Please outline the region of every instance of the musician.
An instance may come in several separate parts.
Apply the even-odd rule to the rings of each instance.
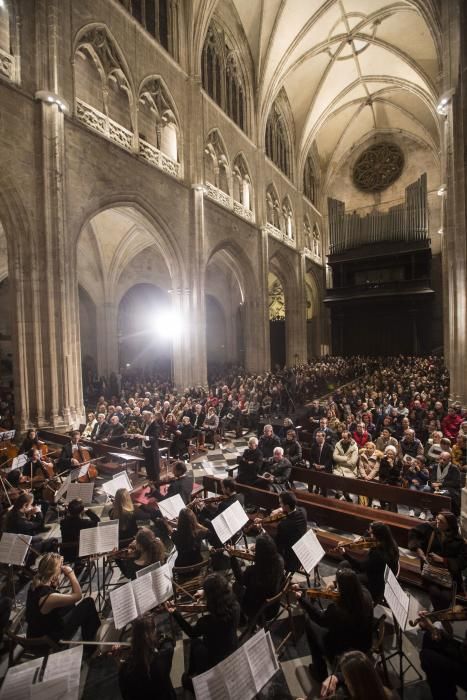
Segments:
[[[94,412],[89,412],[87,415],[87,422],[85,427],[82,433],[82,437],[85,439],[92,439],[92,433],[94,428],[97,424],[97,420],[96,416]]]
[[[173,474],[173,478],[169,478],[168,488],[164,497],[160,492],[159,489],[154,489],[150,495],[160,500],[179,494],[186,506],[190,501],[193,488],[194,478],[192,472],[188,473],[186,463],[182,461],[177,461],[172,470]]]
[[[276,595],[280,590],[284,580],[284,560],[277,550],[275,542],[267,533],[257,536],[255,543],[254,563],[242,570],[239,560],[234,556],[234,548],[227,548],[231,555],[231,565],[236,581],[234,585],[234,591],[241,606],[242,611],[247,619],[251,619],[259,610],[266,600]],[[278,608],[269,610],[269,616],[273,618]]]
[[[136,536],[138,530],[136,510],[129,491],[125,488],[121,488],[116,491],[113,506],[109,513],[110,520],[117,519],[119,522],[119,547],[125,541]]]
[[[166,602],[166,610],[175,617],[182,630],[191,638],[189,663],[187,672],[182,675],[182,684],[185,689],[192,691],[191,677],[200,674],[216,665],[235,651],[238,645],[237,638],[237,631],[240,614],[239,605],[227,581],[221,574],[214,573],[207,576],[203,583],[203,595],[207,613],[198,619],[193,625],[187,622],[172,604]]]
[[[38,438],[36,429],[29,429],[26,434],[20,447],[17,454],[22,454],[29,453],[31,449],[35,448],[39,450],[45,443]]]
[[[375,540],[375,546],[371,547],[363,558],[356,557],[351,550],[346,550],[345,546],[340,548],[344,557],[358,576],[362,584],[367,588],[376,604],[381,602],[384,596],[385,582],[384,577],[386,565],[391,569],[395,576],[398,576],[399,564],[399,549],[388,526],[379,522],[374,522],[370,525],[369,532],[370,536]]]
[[[146,526],[138,530],[134,541],[128,547],[130,557],[125,560],[117,561],[122,571],[127,578],[132,579],[136,579],[136,572],[152,564],[164,561],[166,556],[165,548],[160,538],[156,537],[152,531]]]
[[[301,507],[297,507],[296,496],[291,492],[285,491],[279,494],[279,503],[282,510],[286,517],[278,522],[277,531],[275,538],[277,548],[284,560],[286,571],[291,572],[298,571],[301,565],[292,547],[307,531],[307,522],[305,510]]]
[[[237,458],[238,470],[237,481],[240,483],[255,486],[258,481],[258,477],[259,473],[262,469],[263,463],[263,455],[258,446],[258,439],[252,435],[248,441],[248,447],[244,452],[242,456]]]
[[[102,441],[113,445],[120,446],[123,440],[123,436],[125,432],[124,426],[120,423],[118,415],[114,414],[110,419],[109,429]]]
[[[67,512],[60,524],[62,542],[65,546],[66,556],[67,561],[75,561],[78,556],[80,533],[81,530],[97,526],[101,519],[90,509],[85,510],[82,499],[73,499],[68,503]]]
[[[459,531],[457,520],[454,514],[448,511],[440,511],[436,517],[435,523],[420,523],[409,531],[408,548],[420,559],[421,563],[443,568],[451,574],[452,579],[457,585],[457,593],[462,594],[464,587],[462,577],[462,571],[467,565],[467,546]],[[451,590],[437,583],[433,580],[426,580],[427,587],[431,602],[434,610],[441,610],[447,608],[451,601]]]
[[[207,537],[209,530],[199,523],[194,512],[188,508],[184,508],[179,513],[176,529],[172,529],[169,524],[171,532],[171,538],[177,550],[177,557],[175,561],[175,566],[180,567],[191,566],[200,563],[203,558],[201,552],[202,541]]]
[[[174,650],[174,643],[170,638],[160,633],[156,626],[154,615],[149,614],[136,619],[132,624],[131,647],[129,655],[122,662],[119,669],[119,688],[123,700],[138,700],[155,697],[159,700],[176,700],[176,694],[170,677]]]
[[[94,600],[90,597],[82,599],[82,593],[80,585],[71,567],[63,565],[63,558],[57,553],[48,553],[43,556],[39,562],[37,574],[34,578],[28,592],[26,606],[27,636],[31,638],[47,636],[57,642],[61,639],[71,639],[80,628],[83,641],[93,641],[100,626],[100,621],[96,609]],[[62,594],[56,591],[61,573],[65,575],[71,587],[71,593]]]
[[[425,619],[425,611],[420,611],[419,627],[425,630],[420,655],[421,666],[426,675],[426,680],[429,686],[433,700],[457,700],[457,686],[467,691],[467,637],[462,641],[455,639],[443,630],[434,627],[432,623]]]
[[[28,454],[29,458],[22,468],[22,475],[30,480],[32,475],[32,480],[42,481],[49,478],[49,473],[48,468],[52,474],[53,472],[53,463],[50,461],[45,461],[42,457],[42,452],[37,448],[32,448]]]
[[[282,443],[285,458],[290,462],[292,466],[298,466],[302,461],[302,448],[300,443],[297,439],[297,435],[294,429],[288,429],[286,435],[286,436]]]
[[[109,424],[106,420],[106,415],[103,413],[98,413],[97,418],[97,423],[95,424],[91,433],[91,440],[95,441],[99,441],[103,439],[107,434],[110,428]]]
[[[289,481],[291,473],[292,466],[289,460],[284,457],[284,451],[282,447],[276,447],[273,452],[273,457],[272,461],[268,466],[268,470],[261,475],[258,484],[261,488],[266,488],[277,493],[284,491],[290,487]]]
[[[42,532],[50,531],[50,527],[44,525],[44,517],[41,509],[38,505],[34,505],[34,497],[32,493],[22,493],[16,500],[7,514],[5,525],[5,532],[34,536]]]
[[[306,621],[306,632],[313,663],[310,667],[311,676],[321,684],[328,676],[327,660],[333,668],[337,657],[348,650],[358,650],[368,654],[372,644],[373,614],[373,604],[370,594],[361,584],[355,572],[350,569],[341,569],[336,572],[336,581],[339,597],[336,601],[330,603],[324,611],[315,603],[307,599],[303,592],[296,589],[296,598],[307,614]]]
[[[340,698],[344,700],[361,700],[366,697],[372,700],[399,700],[399,696],[396,691],[392,691],[383,685],[382,680],[372,660],[365,654],[360,651],[348,651],[339,658],[337,670],[322,683],[320,698]]]
[[[135,434],[134,437],[142,440],[143,456],[144,456],[146,472],[148,478],[157,483],[160,479],[159,439],[161,430],[159,425],[150,411],[143,411],[144,428],[141,434]]]
[[[80,464],[86,461],[81,450],[80,440],[81,436],[80,431],[74,430],[71,434],[71,440],[63,448],[59,460],[59,468],[63,470],[69,469],[80,466]]]

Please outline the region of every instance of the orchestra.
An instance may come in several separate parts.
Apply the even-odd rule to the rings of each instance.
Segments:
[[[223,429],[238,438],[237,419],[216,420],[226,401],[202,403],[187,401],[180,405],[153,402],[116,409],[109,416],[105,407],[88,412],[88,425],[63,437],[63,442],[47,444],[40,431],[29,430],[21,443],[19,467],[0,472],[3,510],[3,532],[32,539],[17,580],[23,582],[22,569],[28,573],[25,615],[27,639],[47,637],[65,647],[78,631],[88,657],[106,640],[99,638],[105,601],[112,602],[112,591],[160,569],[170,561],[177,577],[172,572],[170,597],[134,619],[126,631],[128,641],[111,652],[118,658],[118,680],[122,698],[134,698],[147,691],[172,700],[175,692],[171,672],[175,641],[161,632],[169,615],[191,641],[182,686],[192,691],[194,678],[234,653],[244,633],[262,610],[261,625],[275,619],[281,610],[281,600],[291,599],[295,616],[303,614],[305,643],[312,658],[308,676],[323,689],[337,687],[346,682],[341,671],[351,669],[352,654],[368,654],[373,642],[374,606],[384,602],[387,569],[400,581],[404,561],[384,510],[393,506],[384,497],[384,484],[410,490],[430,456],[402,459],[398,441],[381,420],[381,439],[368,440],[359,448],[357,480],[380,483],[381,521],[376,517],[365,534],[354,541],[335,534],[334,544],[326,546],[326,556],[340,559],[333,583],[321,582],[317,564],[313,586],[295,548],[311,527],[300,491],[294,483],[294,469],[333,474],[331,447],[322,428],[323,417],[313,405],[308,422],[314,428],[311,448],[307,451],[300,428],[292,429],[289,424],[259,426],[260,438],[249,434],[235,457],[236,467],[229,466],[229,477],[216,478],[216,491],[200,493],[189,449],[192,441],[203,448],[206,442],[219,451]],[[407,623],[424,631],[420,660],[434,698],[442,697],[435,669],[452,669],[452,683],[464,688],[463,645],[452,637],[453,624],[467,622],[464,577],[467,566],[467,548],[456,513],[442,509],[431,518],[416,520],[408,531],[407,546],[420,563],[419,578],[428,593],[433,610],[420,612]],[[82,532],[118,522],[118,547],[91,555],[80,555]],[[236,504],[247,511],[247,522],[232,538],[222,542],[211,522]],[[442,449],[430,465],[427,483],[433,492],[457,468]],[[103,498],[102,482],[126,471],[130,483]],[[179,496],[184,506],[173,520],[164,517],[158,503]],[[376,429],[377,420],[358,423],[347,431],[362,441],[368,428]],[[314,490],[335,509],[340,508],[330,491],[322,488]],[[258,490],[277,499],[277,506],[265,510]],[[93,486],[92,504],[79,497],[79,487]],[[196,590],[192,589],[196,575],[178,570],[202,567]],[[373,500],[356,498],[354,507],[369,508]],[[162,472],[159,451],[161,446],[169,449]],[[70,484],[77,487],[77,497],[68,499],[66,494]],[[104,581],[98,580],[96,561],[103,567]],[[331,422],[335,437],[340,437],[338,420]],[[85,588],[78,583],[78,576],[93,582]],[[130,463],[132,454],[141,458],[136,467]],[[144,407],[141,420],[134,409]],[[230,443],[225,432],[221,442]],[[382,465],[376,470],[373,457]]]

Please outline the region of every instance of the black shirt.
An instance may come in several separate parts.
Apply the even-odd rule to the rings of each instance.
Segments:
[[[287,571],[297,571],[301,565],[292,547],[307,531],[307,524],[306,513],[304,509],[296,506],[295,510],[288,514],[286,518],[279,521],[275,538],[278,551],[284,559],[285,567]]]
[[[41,608],[45,603],[50,594],[57,592],[54,587],[41,585],[34,589],[30,586],[27,596],[26,608],[27,634],[28,637],[34,637],[47,636],[57,641],[61,638],[64,627],[63,617],[57,607],[46,614],[41,614]],[[40,603],[42,597],[44,600]]]
[[[174,649],[171,640],[164,640],[153,654],[148,674],[147,670],[140,659],[135,664],[131,664],[127,661],[122,663],[119,670],[119,686],[123,700],[138,700],[154,698],[158,700],[176,700],[176,695],[170,677]]]
[[[207,653],[208,661],[208,665],[203,668],[192,669],[192,673],[198,673],[214,666],[235,651],[238,645],[237,638],[237,629],[239,620],[240,610],[239,606],[236,605],[232,619],[229,621],[222,620],[209,613],[199,618],[197,622],[192,625],[185,620],[179,613],[175,612],[173,614],[183,631],[191,638],[202,637]]]

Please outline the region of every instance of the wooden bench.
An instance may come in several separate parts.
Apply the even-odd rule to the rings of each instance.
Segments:
[[[353,541],[340,534],[319,529],[323,526],[331,527],[344,532],[363,535],[368,529],[369,525],[376,519],[374,509],[356,505],[306,493],[296,491],[297,505],[305,509],[308,520],[316,523],[318,527],[316,533],[324,549],[328,551],[336,547],[338,541]],[[408,517],[386,511],[377,511],[377,520],[386,524],[390,527],[398,545],[407,548],[408,532],[414,525],[413,519]],[[237,483],[237,491],[244,494],[248,502],[270,511],[279,506],[278,494]],[[421,587],[420,567],[418,560],[405,556],[401,560],[401,580]],[[221,479],[205,475],[202,480],[205,491],[219,492]],[[341,554],[332,551],[331,556],[335,559],[342,559]]]
[[[376,481],[366,481],[362,479],[352,479],[312,469],[293,467],[291,477],[292,482],[302,482],[306,484],[310,493],[314,486],[330,490],[365,496],[369,498],[376,499],[398,505],[404,505],[415,509],[428,510],[435,514],[442,510],[451,510],[451,500],[449,496],[410,490],[405,488],[380,483]]]

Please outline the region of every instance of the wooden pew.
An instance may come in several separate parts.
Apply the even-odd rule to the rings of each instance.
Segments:
[[[451,510],[451,500],[450,496],[414,491],[401,487],[382,484],[376,481],[366,481],[362,479],[353,479],[305,468],[293,467],[291,477],[293,482],[297,481],[307,483],[310,493],[315,485],[324,489],[339,491],[357,495],[361,495],[399,505],[404,505],[415,509],[428,510],[435,514],[444,509]]]
[[[343,531],[362,535],[367,531],[369,526],[375,519],[389,525],[398,545],[407,548],[408,532],[415,524],[412,518],[385,511],[378,511],[376,519],[374,509],[356,505],[306,493],[295,491],[298,505],[306,510],[308,520],[316,523],[318,527],[316,533],[324,549],[328,551],[336,547],[338,541],[353,541],[348,538],[339,534],[319,529],[323,526],[330,527]],[[278,494],[238,483],[236,487],[239,492],[244,494],[247,500],[260,508],[270,510],[279,507]],[[401,580],[421,587],[420,567],[418,560],[404,556],[401,560]],[[221,479],[205,475],[203,479],[203,486],[206,491],[220,492],[220,485]],[[336,559],[342,559],[339,553],[332,552],[330,556]]]

